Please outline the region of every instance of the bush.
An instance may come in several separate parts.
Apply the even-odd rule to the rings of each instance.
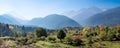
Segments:
[[[73,41],[71,37],[72,36],[68,36],[65,38],[65,42],[68,44],[72,44],[72,40]]]
[[[101,40],[105,40],[106,38],[106,32],[100,32],[98,36],[99,36]]]
[[[50,36],[48,36],[48,40],[51,41],[55,41],[56,39],[56,37]]]
[[[35,31],[35,33],[36,37],[40,37],[43,36],[47,37],[47,33],[45,29],[41,28],[37,28]]]
[[[82,45],[83,41],[78,37],[80,36],[73,36],[72,38],[73,40],[72,41],[73,45],[77,46]]]
[[[19,37],[21,38],[17,38],[17,41],[24,45],[26,45],[28,40],[28,39],[24,37]]]
[[[111,41],[113,39],[113,35],[112,34],[108,34],[107,36],[106,34],[106,40]]]
[[[33,43],[33,39],[29,39],[27,42],[27,44],[32,44]]]
[[[63,38],[64,39],[66,37],[66,33],[62,30],[60,30],[57,34],[57,38],[60,39],[61,43]]]
[[[78,45],[82,45],[82,40],[77,38],[73,40],[73,45],[80,46]]]
[[[3,40],[1,38],[0,40],[0,45],[4,44],[3,43]]]
[[[43,36],[39,38],[41,39],[39,40],[45,41],[47,39],[45,38],[47,37]]]

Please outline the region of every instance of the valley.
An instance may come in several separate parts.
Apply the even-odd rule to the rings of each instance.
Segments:
[[[120,0],[0,0],[0,48],[120,48]]]

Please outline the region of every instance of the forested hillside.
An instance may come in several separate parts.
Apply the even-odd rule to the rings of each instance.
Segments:
[[[15,36],[17,33],[17,35],[21,35],[26,33],[29,32],[33,32],[36,27],[28,27],[15,25],[7,24],[0,23],[0,36]]]

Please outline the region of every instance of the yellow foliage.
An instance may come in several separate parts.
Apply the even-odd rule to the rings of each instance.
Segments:
[[[14,29],[14,26],[9,26],[9,29]]]
[[[117,30],[120,30],[120,25],[118,25],[116,26]]]
[[[100,32],[99,37],[102,37],[106,35],[106,33],[104,32]]]
[[[82,30],[84,31],[82,32],[89,31],[92,29],[90,27],[86,27]]]

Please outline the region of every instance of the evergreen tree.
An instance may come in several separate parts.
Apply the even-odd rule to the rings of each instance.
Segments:
[[[60,39],[61,42],[63,38],[64,39],[66,37],[66,33],[62,30],[60,30],[57,34],[57,38]]]
[[[37,28],[35,31],[35,33],[36,37],[40,37],[43,36],[47,37],[47,33],[45,29],[41,28]]]

